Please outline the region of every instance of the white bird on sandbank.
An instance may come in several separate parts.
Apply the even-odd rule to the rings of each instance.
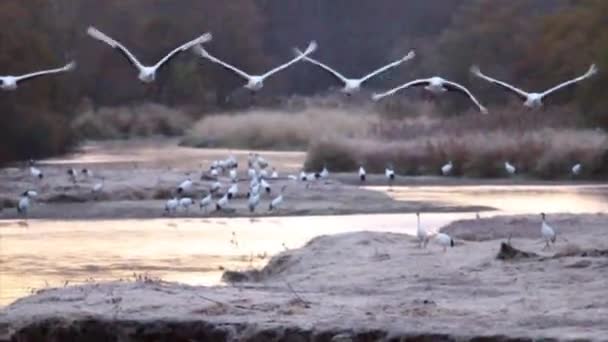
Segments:
[[[430,235],[428,233],[422,226],[421,228],[420,219],[420,213],[418,212],[416,213],[417,219],[417,236],[419,243],[419,247],[422,248],[426,248],[427,245],[429,240]]]
[[[454,247],[454,241],[449,235],[442,233],[438,233],[435,235],[435,239],[436,243],[443,247],[444,254],[446,252],[448,247]]]
[[[183,197],[179,199],[179,207],[183,208],[185,212],[189,212],[189,209],[194,203],[193,199],[189,197]]]
[[[390,69],[398,66],[404,62],[412,59],[416,56],[414,51],[410,51],[407,55],[376,70],[360,78],[348,78],[327,65],[315,59],[305,56],[302,58],[308,62],[314,64],[329,72],[344,84],[344,86],[341,90],[344,94],[351,95],[359,91],[360,91],[362,84],[372,78]],[[302,57],[303,53],[298,49],[294,49],[295,54]]]
[[[260,196],[259,192],[255,193],[252,192],[249,197],[248,200],[248,207],[250,212],[253,213],[258,205],[260,201]]]
[[[362,165],[361,167],[360,165],[358,172],[359,178],[362,183],[366,181],[366,172]]]
[[[187,193],[192,187],[193,183],[191,179],[189,178],[187,178],[187,179],[180,183],[177,188],[177,192],[178,194]]]
[[[0,76],[0,89],[7,91],[15,90],[19,87],[17,83],[22,81],[29,80],[40,76],[68,72],[74,70],[77,64],[73,61],[64,66],[59,68],[40,71],[22,75],[20,76],[9,76],[11,75],[4,76]]]
[[[283,194],[286,188],[286,186],[282,186],[280,194],[277,197],[273,199],[269,205],[269,211],[272,211],[276,209],[279,209],[283,202]]]
[[[395,174],[394,169],[390,166],[385,168],[385,177],[387,178],[388,186],[391,188],[395,178]]]
[[[542,222],[541,225],[541,233],[542,237],[546,244],[543,250],[545,249],[549,249],[551,248],[550,243],[551,243],[555,244],[556,240],[556,234],[553,228],[547,224],[546,220],[546,216],[545,213],[541,213]]]
[[[92,26],[87,29],[87,34],[92,37],[107,44],[124,55],[133,66],[138,69],[139,73],[138,77],[141,82],[150,83],[154,81],[156,77],[156,73],[158,69],[178,54],[201,44],[206,43],[212,40],[212,33],[206,33],[180,46],[173,50],[154,65],[150,66],[143,65],[127,48],[117,41],[113,39]]]
[[[582,169],[582,164],[578,163],[574,165],[573,165],[571,169],[571,172],[573,176],[577,176],[581,173]]]
[[[97,183],[93,186],[92,191],[94,193],[100,193],[103,189],[105,181],[105,179],[106,178],[102,177],[100,182]]]
[[[43,179],[44,175],[42,171],[39,169],[35,167],[31,166],[30,168],[30,172],[31,176],[37,179]]]
[[[177,197],[175,197],[168,200],[167,201],[165,205],[165,212],[168,214],[174,213],[176,212],[179,205],[179,201]]]
[[[543,92],[538,93],[534,92],[530,93],[524,91],[505,82],[489,77],[481,72],[478,66],[472,66],[470,71],[476,76],[499,86],[514,93],[524,101],[524,106],[531,108],[540,108],[543,104],[543,98],[556,91],[574,84],[589,78],[598,72],[598,69],[595,64],[592,64],[584,75],[578,77],[567,81],[560,84]]]
[[[276,179],[279,178],[279,175],[276,169],[273,166],[271,176],[272,179]]]
[[[229,200],[233,199],[234,198],[238,195],[238,185],[235,181],[229,188],[227,194]]]
[[[509,162],[507,161],[505,161],[504,166],[507,173],[511,175],[515,174],[517,170],[516,167]]]
[[[309,43],[309,44],[303,55],[295,58],[286,63],[275,68],[262,75],[251,75],[239,69],[232,65],[222,61],[219,59],[211,55],[199,44],[194,47],[194,51],[200,56],[220,65],[227,69],[232,71],[243,78],[247,79],[247,83],[243,86],[252,91],[259,91],[263,86],[264,80],[276,73],[283,70],[302,59],[313,52],[317,49],[317,43],[313,41]]]
[[[373,95],[372,98],[375,102],[387,96],[392,95],[401,90],[412,87],[424,86],[424,88],[435,95],[439,95],[449,91],[455,91],[465,95],[477,106],[481,113],[487,114],[488,110],[479,102],[467,88],[457,83],[449,81],[437,76],[424,79],[419,79],[409,82],[383,93]]]
[[[199,208],[200,210],[204,210],[205,212],[206,213],[210,204],[212,203],[212,194],[210,193],[208,194],[200,200],[199,204]]]
[[[216,211],[219,211],[225,209],[229,202],[228,194],[227,192],[224,196],[219,199],[216,203]]]
[[[441,171],[442,175],[447,176],[451,173],[453,169],[453,165],[452,161],[449,161],[449,162],[441,167]]]
[[[37,196],[37,192],[32,190],[27,190],[22,194],[20,198],[17,206],[17,210],[18,214],[23,215],[21,216],[27,217],[28,212],[30,207],[30,198],[36,197]]]

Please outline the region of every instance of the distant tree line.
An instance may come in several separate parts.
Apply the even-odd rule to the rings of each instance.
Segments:
[[[144,61],[154,61],[179,44],[207,31],[212,32],[215,40],[207,46],[217,56],[252,72],[260,72],[292,56],[291,47],[304,45],[313,38],[321,45],[315,56],[347,74],[360,75],[414,48],[419,55],[414,61],[369,83],[372,88],[386,88],[414,78],[440,74],[469,86],[488,105],[507,103],[513,97],[471,77],[468,70],[472,63],[479,64],[484,71],[529,90],[542,89],[584,71],[593,60],[602,71],[592,80],[558,95],[554,102],[575,104],[590,125],[608,126],[608,97],[602,95],[608,84],[608,1],[602,0],[513,0],[509,1],[479,0],[430,1],[426,0],[248,0],[231,1],[199,0],[1,0],[0,12],[3,28],[0,32],[0,75],[17,74],[60,65],[73,58],[80,64],[74,73],[24,83],[16,92],[1,92],[0,161],[42,156],[63,151],[75,141],[68,125],[77,108],[85,99],[95,106],[114,106],[152,101],[172,106],[195,105],[202,112],[230,106],[230,98],[242,85],[241,79],[189,53],[180,56],[158,75],[157,82],[147,85],[140,83],[133,68],[113,50],[86,36],[86,27],[93,25],[129,46]],[[300,65],[269,81],[260,96],[282,96],[294,94],[323,94],[335,83],[331,76],[310,65]],[[459,108],[458,100],[450,105]]]

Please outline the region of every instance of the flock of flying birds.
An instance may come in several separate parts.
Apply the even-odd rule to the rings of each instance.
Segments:
[[[265,80],[271,76],[291,66],[301,60],[314,64],[336,77],[344,86],[340,91],[349,95],[359,91],[363,83],[384,72],[414,58],[416,54],[412,51],[403,57],[377,69],[360,78],[348,78],[333,68],[309,56],[317,49],[317,43],[312,40],[304,51],[294,47],[295,58],[263,74],[257,75],[250,74],[210,54],[202,45],[212,40],[212,33],[206,33],[174,49],[154,65],[144,65],[121,43],[93,27],[89,27],[86,32],[91,37],[104,43],[120,52],[139,72],[138,79],[145,83],[149,83],[155,80],[157,71],[174,57],[183,52],[191,49],[199,56],[223,67],[246,80],[244,87],[252,91],[257,91],[262,89]],[[472,66],[470,70],[474,75],[513,93],[522,99],[525,106],[532,108],[537,108],[542,106],[544,98],[557,91],[584,80],[596,74],[598,70],[593,63],[585,74],[562,83],[543,92],[527,92],[507,83],[483,74],[477,66]],[[483,114],[488,113],[487,109],[481,103],[466,87],[438,76],[414,80],[382,93],[373,94],[372,99],[376,101],[405,89],[416,87],[423,87],[433,94],[438,95],[450,91],[460,93],[468,97]],[[76,65],[75,61],[60,68],[40,71],[19,76],[0,76],[0,89],[7,90],[15,90],[19,82],[30,80],[45,75],[67,72],[73,70]]]

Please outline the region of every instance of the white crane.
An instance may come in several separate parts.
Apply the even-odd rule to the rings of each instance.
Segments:
[[[249,197],[248,200],[248,207],[250,212],[253,213],[258,205],[260,201],[260,196],[259,192],[257,193],[252,192]]]
[[[64,66],[59,68],[40,71],[22,75],[20,76],[0,76],[0,89],[7,91],[16,90],[18,87],[18,82],[29,80],[33,79],[40,76],[61,73],[68,72],[74,70],[77,64],[73,61]]]
[[[229,188],[227,194],[229,200],[233,199],[234,198],[238,195],[238,185],[235,181]]]
[[[270,184],[264,179],[262,177],[260,180],[260,184],[263,189],[268,193],[271,193],[271,188]]]
[[[200,56],[220,65],[229,70],[246,79],[247,81],[244,87],[252,91],[259,91],[263,86],[264,80],[276,73],[285,69],[313,52],[317,49],[317,43],[313,41],[309,43],[309,44],[303,55],[295,58],[286,63],[275,68],[262,75],[251,75],[209,54],[200,44],[195,46],[194,49]]]
[[[329,176],[329,172],[326,166],[325,165],[320,173],[320,177],[323,179],[327,179]]]
[[[93,185],[92,191],[93,193],[98,194],[103,190],[105,182],[105,178],[103,177],[102,177],[100,182],[97,183]]]
[[[70,179],[73,183],[75,183],[77,182],[77,178],[78,172],[75,168],[72,168],[68,169],[67,173]]]
[[[272,169],[271,178],[272,179],[278,179],[279,177],[278,171],[273,167]]]
[[[395,173],[393,168],[391,167],[393,166],[389,166],[385,168],[385,176],[387,180],[389,188],[392,187],[395,177]]]
[[[542,222],[541,225],[541,233],[542,237],[546,244],[543,250],[551,248],[550,243],[551,243],[555,244],[556,240],[556,234],[553,228],[547,224],[546,220],[546,216],[545,213],[541,213]]]
[[[177,197],[175,197],[168,200],[167,201],[165,205],[165,212],[168,214],[174,213],[176,212],[179,205],[179,201]]]
[[[598,69],[595,64],[592,64],[584,75],[578,77],[567,81],[560,84],[543,92],[535,92],[529,93],[502,81],[487,76],[481,72],[478,66],[472,66],[470,70],[476,76],[492,83],[514,93],[524,101],[524,106],[531,108],[537,108],[542,107],[544,98],[554,92],[589,78],[598,72]]]
[[[231,181],[236,182],[238,180],[237,169],[235,168],[231,168],[229,171],[229,177]]]
[[[441,167],[441,171],[442,175],[447,176],[451,173],[453,169],[453,165],[452,161],[449,161],[449,162]]]
[[[479,102],[467,88],[457,83],[449,81],[437,76],[424,79],[419,79],[409,82],[383,93],[373,95],[372,98],[375,102],[387,96],[392,95],[401,90],[413,87],[418,87],[423,86],[428,91],[436,95],[442,94],[448,91],[454,91],[462,94],[466,96],[477,106],[481,113],[486,114],[488,113],[487,109]]]
[[[571,172],[573,176],[577,176],[581,173],[582,169],[582,164],[578,163],[574,165],[573,165],[571,169]]]
[[[210,186],[210,193],[214,194],[222,190],[222,184],[218,181],[215,182],[213,182]]]
[[[257,173],[255,169],[251,167],[248,170],[248,177],[251,179],[256,179],[257,177]]]
[[[372,78],[392,68],[396,67],[405,62],[414,58],[415,56],[415,52],[411,51],[406,55],[401,58],[382,67],[360,78],[348,78],[343,75],[334,69],[325,64],[307,56],[303,56],[303,54],[297,47],[294,51],[297,57],[302,55],[304,60],[320,67],[330,73],[343,83],[344,83],[344,87],[340,90],[345,94],[350,95],[360,91],[362,84]]]
[[[30,172],[31,176],[37,179],[43,179],[44,175],[42,171],[39,169],[33,166],[30,167]]]
[[[178,185],[177,189],[177,193],[180,194],[186,193],[189,192],[193,185],[192,179],[188,178],[187,179],[183,181]]]
[[[36,197],[37,196],[37,192],[32,190],[27,190],[22,194],[20,198],[17,206],[17,210],[18,214],[23,215],[21,216],[27,217],[29,211],[30,205],[30,198]]]
[[[429,240],[430,235],[429,234],[422,226],[421,228],[420,219],[420,213],[418,212],[416,213],[417,219],[417,236],[419,243],[419,247],[422,248],[426,248],[427,245]]]
[[[361,167],[360,165],[358,172],[359,178],[361,183],[365,182],[366,180],[366,172],[362,165]]]
[[[516,173],[517,170],[515,166],[510,163],[509,161],[505,161],[504,166],[504,167],[508,174],[512,175]]]
[[[229,202],[228,194],[227,192],[224,196],[219,199],[216,203],[216,211],[219,211],[225,209]]]
[[[150,83],[155,80],[158,69],[178,54],[195,46],[211,41],[212,37],[211,33],[206,33],[180,46],[173,50],[154,65],[150,66],[143,65],[127,48],[117,41],[108,36],[94,27],[89,27],[87,30],[87,34],[92,37],[107,44],[118,51],[126,57],[127,59],[139,72],[138,79],[145,83]]]
[[[92,178],[93,176],[93,172],[92,170],[87,168],[83,168],[81,171],[81,174],[86,178]]]
[[[199,209],[205,211],[205,213],[207,213],[209,205],[211,205],[212,201],[212,195],[213,194],[209,193],[200,200],[199,205]]]
[[[186,213],[189,212],[189,209],[194,203],[193,199],[189,197],[183,197],[179,199],[179,207],[183,208]]]
[[[282,205],[283,201],[283,194],[286,188],[286,186],[282,186],[280,194],[277,197],[273,199],[269,205],[269,211],[272,211],[279,208]]]
[[[448,247],[454,247],[454,241],[449,235],[442,233],[437,233],[435,236],[435,240],[437,244],[443,247],[444,254],[446,252]]]

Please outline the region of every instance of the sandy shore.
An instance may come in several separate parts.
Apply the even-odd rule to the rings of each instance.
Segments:
[[[33,341],[37,338],[66,337],[90,340],[96,337],[127,338],[132,341],[157,340],[201,340],[214,337],[220,340],[324,340],[374,340],[408,338],[414,341],[464,341],[482,337],[489,341],[529,340],[547,338],[563,341],[578,339],[604,342],[608,334],[608,301],[605,296],[608,273],[608,230],[608,215],[557,215],[550,218],[559,236],[556,247],[544,252],[539,239],[539,219],[535,216],[502,217],[456,222],[442,230],[456,237],[456,246],[445,253],[432,242],[427,249],[419,249],[412,237],[398,234],[363,232],[317,237],[300,249],[286,251],[276,256],[261,270],[238,274],[249,276],[247,281],[226,286],[196,287],[150,279],[144,279],[43,290],[32,296],[17,301],[3,310],[0,319],[5,341],[11,335],[19,341]],[[538,257],[522,260],[503,261],[495,259],[500,245],[509,235],[513,247],[537,253]]]
[[[101,181],[97,178],[89,179],[81,177],[75,185],[64,172],[68,167],[64,165],[45,166],[45,179],[41,182],[33,182],[29,173],[21,169],[0,169],[0,219],[20,218],[15,208],[20,194],[27,189],[34,189],[38,192],[27,218],[42,219],[101,219],[124,218],[156,218],[165,216],[164,207],[167,200],[173,196],[179,183],[189,177],[194,181],[193,189],[184,195],[198,201],[215,180],[207,177],[201,178],[202,172],[192,172],[187,175],[183,170],[175,171],[151,167],[136,170],[132,166],[105,168],[101,174],[105,179],[103,191],[97,194],[92,191],[94,185]],[[219,212],[212,209],[207,212],[201,211],[196,203],[188,212],[181,210],[173,216],[180,217],[249,217],[287,215],[331,215],[412,212],[419,210],[439,212],[491,210],[488,206],[456,206],[439,203],[424,203],[413,201],[397,201],[383,191],[372,190],[358,185],[342,183],[355,175],[334,175],[329,179],[309,183],[282,178],[268,181],[271,186],[271,193],[263,194],[256,212],[252,214],[248,211],[246,194],[250,185],[245,175],[241,173],[238,196],[230,203],[227,211]],[[286,186],[283,206],[279,211],[269,212],[268,207],[271,200],[277,196],[282,186]],[[225,192],[230,184],[228,177],[218,177]],[[372,177],[370,184],[381,184],[382,176]]]

